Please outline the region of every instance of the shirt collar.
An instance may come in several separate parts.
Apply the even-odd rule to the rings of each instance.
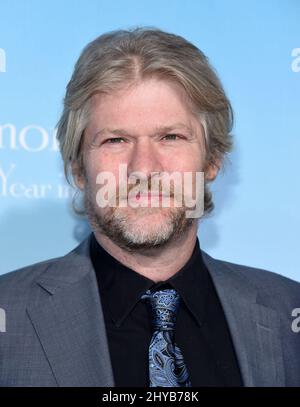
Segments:
[[[152,280],[140,274],[124,265],[106,251],[97,241],[93,233],[92,235],[90,250],[91,258],[96,274],[102,301],[108,307],[109,313],[116,326],[119,327],[130,313],[145,291],[151,288],[151,290],[162,288],[167,285],[177,290],[185,304],[196,319],[199,325],[202,325],[204,319],[208,285],[208,272],[202,258],[199,239],[197,238],[192,255],[185,265],[169,279],[156,283]]]

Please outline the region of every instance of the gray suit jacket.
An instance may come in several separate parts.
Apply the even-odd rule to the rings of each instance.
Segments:
[[[64,257],[53,259],[2,275],[0,279],[0,309],[2,309],[2,332],[0,332],[0,386],[115,386],[102,310],[95,273],[89,255],[89,237]],[[227,319],[245,386],[300,386],[300,333],[294,333],[291,327],[293,318],[291,314],[292,310],[300,307],[300,284],[277,274],[267,271],[214,259],[202,250],[203,258],[211,275]],[[5,332],[3,317],[5,312]]]

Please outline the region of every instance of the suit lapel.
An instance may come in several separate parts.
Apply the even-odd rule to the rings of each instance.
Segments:
[[[214,259],[202,250],[203,259],[210,273],[224,311],[232,338],[241,371],[242,378],[245,386],[284,386],[285,382],[282,350],[281,346],[280,323],[279,316],[275,310],[267,307],[265,305],[257,303],[257,297],[258,291],[246,277],[231,268],[224,262]]]
[[[52,263],[39,279],[35,286],[31,301],[27,309],[28,313],[42,346],[57,382],[59,386],[92,386],[105,387],[114,386],[114,382],[103,315],[96,277],[88,255],[89,247],[89,237],[72,252],[56,263]]]

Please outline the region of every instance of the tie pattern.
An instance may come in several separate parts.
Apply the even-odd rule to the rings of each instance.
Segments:
[[[149,290],[140,298],[150,302],[153,314],[153,325],[154,329],[149,348],[149,371],[150,387],[191,387],[188,371],[183,358],[182,352],[175,342],[174,339],[175,324],[180,303],[180,297],[178,293],[175,289],[171,288],[152,292]]]

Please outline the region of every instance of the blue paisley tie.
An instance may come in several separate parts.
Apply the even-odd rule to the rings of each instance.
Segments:
[[[150,387],[190,387],[191,385],[188,372],[180,349],[174,341],[174,333],[176,320],[180,302],[180,297],[178,293],[175,289],[171,288],[152,292],[148,289],[141,299],[145,299],[150,302],[153,313],[153,319],[154,331],[149,348],[149,371]]]

